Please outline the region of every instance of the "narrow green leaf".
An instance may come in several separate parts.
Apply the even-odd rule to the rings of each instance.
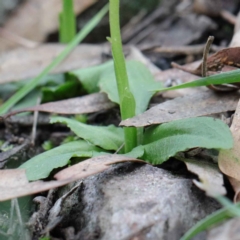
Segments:
[[[158,91],[163,92],[161,91],[175,90],[179,89],[192,87],[207,86],[213,84],[215,85],[220,84],[227,84],[240,82],[240,70],[233,70],[235,71],[231,71],[214,75],[190,82],[185,83],[175,86],[167,88],[157,88],[157,86],[152,88],[151,91]]]
[[[67,143],[38,155],[29,160],[20,166],[19,168],[25,169],[28,180],[31,181],[42,179],[48,177],[52,170],[56,168],[62,167],[68,164],[70,158],[75,157],[91,157],[95,156],[100,155],[103,150],[88,143],[84,141],[76,141],[74,142]]]
[[[174,121],[157,126],[150,127],[144,134],[144,141],[143,145],[144,149],[144,154],[143,159],[151,163],[156,164],[160,164],[176,154],[177,152],[184,151],[188,149],[198,147],[202,147],[210,149],[230,149],[233,145],[233,141],[231,133],[228,126],[220,120],[215,119],[207,117],[201,117],[197,118],[193,118]]]
[[[51,119],[51,123],[55,123],[58,122],[66,124],[76,135],[93,144],[107,150],[118,150],[124,142],[124,140],[123,129],[121,128],[116,127],[112,125],[106,127],[104,126],[94,126],[78,122],[78,121],[72,119],[61,117],[52,117]]]
[[[189,230],[188,230],[180,240],[190,240],[199,233],[210,228],[214,225],[218,224],[232,217],[232,215],[230,211],[229,212],[229,207],[218,210],[205,218],[201,220]],[[240,205],[239,203],[234,206],[240,208]]]
[[[0,107],[0,114],[4,114],[5,113],[16,103],[20,100],[28,93],[34,89],[39,82],[44,77],[54,68],[61,63],[76,46],[84,39],[95,26],[99,23],[103,16],[107,13],[108,9],[108,5],[107,5],[99,11],[85,26],[76,36],[66,47],[52,62],[52,63],[45,68],[39,75],[24,86],[1,106]]]

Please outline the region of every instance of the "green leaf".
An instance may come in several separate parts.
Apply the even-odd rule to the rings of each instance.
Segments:
[[[101,65],[89,68],[73,71],[70,73],[78,78],[86,91],[90,93],[96,92],[100,89],[108,94],[109,99],[114,102],[119,104],[119,98],[114,70],[113,62],[111,61]],[[148,105],[149,101],[155,92],[149,90],[153,88],[159,89],[163,84],[154,81],[153,77],[147,68],[142,63],[135,61],[126,61],[127,72],[131,91],[134,96],[136,103],[136,115],[145,111]]]
[[[179,120],[157,126],[150,127],[144,134],[144,143],[143,141],[144,152],[143,159],[151,163],[156,164],[160,164],[176,154],[177,152],[184,151],[188,149],[198,147],[202,147],[210,149],[230,149],[233,145],[233,141],[231,133],[228,126],[220,120],[215,119],[207,117],[202,117],[198,118],[194,118]]]
[[[124,142],[124,140],[123,129],[121,128],[116,127],[112,125],[106,127],[104,126],[94,126],[78,122],[78,121],[72,119],[61,117],[52,117],[51,119],[51,123],[55,123],[58,122],[66,124],[76,135],[88,141],[94,145],[99,146],[104,149],[109,150],[115,150],[119,149]]]
[[[74,11],[73,1],[71,0],[63,0],[62,2],[63,8],[62,12],[59,15],[60,30],[59,28],[60,41],[62,43],[68,43],[75,37],[76,33],[76,21]]]
[[[55,86],[48,87],[50,86],[44,87],[42,89],[43,94],[42,101],[43,103],[46,102],[56,101],[69,98],[76,97],[80,95],[81,93],[81,86],[78,80],[76,79],[71,79],[59,85]]]
[[[88,34],[100,21],[107,12],[108,10],[108,5],[105,5],[84,27],[76,36],[66,47],[45,69],[36,77],[29,82],[29,83],[24,86],[16,93],[10,98],[2,105],[0,107],[0,114],[4,114],[5,113],[15,104],[25,96],[36,87],[43,77],[44,77],[53,69],[62,62],[79,43],[85,38]]]
[[[240,70],[233,70],[235,71],[231,71],[218,74],[203,78],[190,82],[185,83],[175,86],[167,88],[152,88],[151,91],[158,91],[163,92],[161,91],[175,90],[185,88],[194,87],[205,86],[213,84],[213,85],[222,84],[227,84],[240,82]]]
[[[68,164],[69,160],[73,157],[91,157],[96,156],[101,154],[102,149],[101,149],[81,140],[82,141],[77,141],[64,144],[51,150],[45,152],[34,157],[23,164],[19,168],[26,169],[26,174],[29,181],[32,181],[48,177],[52,170],[56,168],[62,167]]]
[[[233,216],[232,212],[231,211],[232,206],[228,206],[228,207],[221,209],[209,215],[205,218],[201,220],[196,224],[182,236],[180,240],[190,240],[199,233],[210,228],[215,225],[218,224],[222,223],[225,220],[227,220]],[[235,205],[234,206],[234,208],[240,208],[240,204],[239,203]]]
[[[81,69],[69,72],[69,74],[71,74],[77,78],[81,83],[84,89],[89,93],[94,93],[99,91],[99,82],[101,78],[101,74],[106,70],[110,68],[113,72],[113,63],[114,62],[110,61],[103,64],[96,66],[83,69]]]
[[[155,92],[149,90],[154,87],[158,86],[159,89],[162,85],[158,82],[155,82],[153,77],[149,71],[145,66],[145,65],[140,62],[134,61],[127,61],[126,63],[127,71],[129,82],[131,92],[134,96],[136,104],[136,115],[141,113],[145,111],[148,105],[151,98],[155,93]],[[110,100],[114,102],[119,103],[119,99],[114,70],[113,72],[113,67],[109,68],[104,71],[101,75],[99,85],[102,91],[107,93]]]
[[[144,154],[144,148],[143,146],[140,146],[136,147],[129,152],[124,154],[126,156],[128,156],[134,158],[142,158],[142,157]]]

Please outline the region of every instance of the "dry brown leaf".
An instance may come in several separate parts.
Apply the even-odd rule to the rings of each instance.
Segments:
[[[59,180],[55,181],[50,181],[46,182],[42,181],[28,182],[24,169],[18,169],[0,170],[0,201],[4,201],[10,199],[24,196],[34,194],[65,185],[69,183],[85,177],[90,176],[103,171],[109,168],[113,164],[123,162],[133,162],[146,163],[140,160],[129,157],[122,155],[105,155],[99,157],[91,158],[59,172],[54,176]]]
[[[49,65],[52,61],[66,46],[59,44],[45,44],[33,49],[20,48],[5,53],[0,56],[0,84],[29,78],[37,76],[43,69]],[[57,67],[51,73],[60,73],[69,71],[74,69],[78,69],[88,67],[102,63],[102,58],[103,46],[97,45],[82,44],[76,47],[72,53]]]
[[[203,14],[211,16],[217,16],[219,15],[222,8],[222,0],[213,0],[209,1],[207,0],[194,0],[193,5],[193,10],[199,14]]]
[[[189,171],[199,176],[200,182],[196,180],[193,180],[194,184],[201,189],[205,191],[207,195],[212,196],[220,195],[224,195],[226,194],[226,190],[224,186],[223,176],[220,172],[217,166],[217,165],[214,164],[199,160],[187,159],[183,160],[187,167]]]
[[[90,176],[103,171],[107,169],[113,164],[123,162],[130,162],[147,163],[145,162],[137,159],[122,155],[112,154],[108,154],[110,155],[105,155],[92,158],[86,160],[67,168],[57,173],[54,177],[58,180],[63,180],[68,179],[68,178],[77,180],[80,179]]]
[[[235,193],[234,200],[235,204],[236,202],[240,202],[240,181],[235,179],[236,178],[229,177],[228,175],[228,179],[233,188],[233,189]]]
[[[225,174],[236,180],[238,180],[234,182],[234,188],[237,192],[238,191],[240,187],[240,137],[240,102],[239,100],[236,111],[234,115],[233,121],[230,129],[231,129],[232,134],[234,142],[234,145],[232,149],[228,150],[221,150],[219,155],[218,162],[220,170]]]
[[[216,72],[225,71],[229,71],[229,69],[224,69],[225,66],[229,66],[239,68],[240,66],[240,47],[232,47],[230,48],[226,48],[219,51],[207,58],[207,71],[211,73],[211,74]],[[202,64],[200,64],[197,68],[192,70],[180,65],[173,63],[173,66],[187,72],[200,76],[202,76]]]
[[[203,116],[235,110],[239,99],[240,95],[239,93],[235,92],[230,95],[225,93],[218,93],[209,90],[205,91],[201,91],[198,93],[181,97],[159,104],[156,106],[139,115],[121,122],[120,125],[125,126],[132,126],[139,127],[146,126],[154,124],[158,124],[175,120],[199,116]]]
[[[76,114],[91,113],[109,109],[115,106],[115,104],[109,100],[106,94],[104,93],[93,93],[95,94],[91,94],[81,97],[80,97],[64,100],[52,102],[47,103],[15,111],[9,113],[2,117],[8,118],[7,117],[17,114],[21,112],[35,111],[46,112],[62,114]]]
[[[0,170],[0,201],[5,201],[14,198],[20,197],[37,193],[45,191],[54,188],[67,184],[69,181],[64,180],[60,181],[52,181],[46,182],[40,181],[32,182],[28,182],[24,169],[8,169],[6,170]]]
[[[58,0],[50,0],[46,1],[38,0],[29,0],[24,2],[20,8],[13,14],[5,24],[4,28],[10,32],[25,38],[33,41],[42,42],[46,37],[50,33],[58,29],[58,15],[62,8],[62,1]],[[77,15],[82,12],[91,5],[97,1],[95,0],[74,0],[74,10]],[[0,52],[4,50],[12,48],[18,44],[15,42],[9,42],[8,40],[0,38]]]

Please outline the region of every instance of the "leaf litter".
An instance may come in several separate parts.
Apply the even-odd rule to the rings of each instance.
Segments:
[[[140,160],[129,157],[122,155],[105,155],[100,157],[91,158],[67,168],[59,172],[55,175],[56,181],[49,181],[45,182],[41,181],[28,182],[24,169],[16,169],[0,170],[0,191],[1,189],[0,201],[5,201],[9,199],[15,198],[38,193],[51,189],[62,186],[75,181],[81,179],[85,178],[103,171],[109,168],[113,164],[124,162],[129,162],[146,163]]]
[[[195,111],[192,115],[194,117],[198,114],[200,114],[196,116],[203,116],[216,113],[235,110],[237,102],[237,100],[239,97],[237,93],[233,93],[231,96],[232,98],[228,101],[227,97],[224,98],[225,94],[220,94],[218,95],[209,91],[202,91],[201,93],[194,95],[190,96],[187,96],[185,102],[191,102],[197,100],[197,104],[202,101],[205,108],[197,105]],[[87,160],[66,169],[61,171],[54,176],[58,179],[71,178],[71,181],[94,174],[105,170],[109,160],[110,162],[109,164],[115,163],[113,160],[114,157],[117,163],[119,155],[109,155],[109,159],[104,162],[104,156],[95,157],[95,158]],[[196,185],[210,193],[212,185],[208,185],[211,180],[211,177],[215,176],[213,172],[209,171],[210,173],[210,177],[202,176],[199,172],[203,171],[201,169],[196,171],[200,177],[201,183],[195,181]],[[48,103],[50,104],[45,104],[31,108],[30,109],[34,111],[43,109],[45,112],[60,111],[58,112],[64,111],[62,106],[60,109],[59,105],[53,103]],[[176,107],[177,119],[185,118],[183,110],[177,104],[180,99],[176,99],[174,102],[169,103],[168,111],[172,108],[171,104],[175,104]],[[163,122],[173,121],[170,116],[176,113],[170,110],[166,115]],[[76,113],[77,111],[74,105],[73,109],[65,110],[65,113],[69,114]],[[222,179],[217,178],[219,180],[217,188],[222,185]],[[60,101],[60,103],[68,105],[69,102]],[[190,103],[188,108],[185,109],[185,112],[188,112],[190,108]],[[202,111],[201,113],[197,113],[197,108],[199,108],[198,110]],[[223,189],[220,188],[219,192],[223,193]],[[219,96],[220,102],[218,101],[216,96]],[[170,74],[176,70],[170,70]],[[212,102],[212,108],[208,109],[209,105],[210,107]],[[177,76],[175,72],[172,76]],[[217,108],[222,107],[219,111]],[[206,96],[210,96],[208,100]],[[145,125],[139,125],[142,126],[146,126],[150,124]],[[196,78],[196,75],[191,77]],[[191,167],[188,167],[194,172]],[[207,93],[210,95],[203,95]],[[20,195],[24,192],[24,196],[25,194],[24,190]],[[191,76],[190,74],[185,76]],[[70,99],[73,101],[76,99]],[[166,111],[165,107],[163,111]],[[157,121],[162,121],[161,119]],[[196,96],[197,98],[193,97]],[[177,109],[179,112],[178,114]],[[39,107],[39,109],[36,108]],[[93,168],[96,167],[96,169]],[[33,187],[34,190],[34,184]]]

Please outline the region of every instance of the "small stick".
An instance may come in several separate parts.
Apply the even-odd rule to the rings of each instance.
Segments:
[[[234,25],[237,23],[237,17],[230,12],[225,10],[221,10],[220,12],[220,16],[224,19],[230,23]]]
[[[34,111],[33,120],[32,132],[31,137],[31,142],[33,146],[35,145],[36,133],[37,123],[38,119],[39,111]],[[41,100],[39,97],[37,100],[37,105],[38,105],[40,104]]]
[[[202,76],[202,77],[206,77],[207,75],[207,57],[210,50],[211,45],[214,39],[214,37],[213,36],[209,36],[205,46],[204,49],[203,53],[202,66],[201,70]]]

